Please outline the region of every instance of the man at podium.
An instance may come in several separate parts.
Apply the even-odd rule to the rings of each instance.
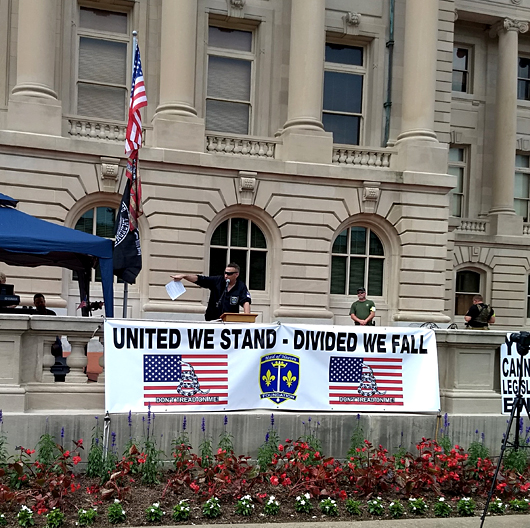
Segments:
[[[239,307],[242,306],[244,313],[250,314],[251,297],[247,287],[239,278],[240,266],[235,263],[230,263],[226,266],[224,276],[184,275],[172,275],[171,278],[176,281],[186,280],[195,283],[201,287],[209,289],[211,293],[209,299],[207,308],[205,314],[205,321],[218,320],[223,313],[239,313]]]

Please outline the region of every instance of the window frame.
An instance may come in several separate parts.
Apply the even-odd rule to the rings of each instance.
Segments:
[[[364,41],[354,41],[346,43],[330,35],[326,35],[325,45],[330,44],[338,44],[350,47],[362,48],[363,66],[329,62],[324,59],[323,83],[322,98],[322,120],[325,113],[340,115],[353,116],[358,114],[345,112],[329,111],[324,109],[324,80],[326,71],[341,73],[345,73],[353,75],[358,75],[362,77],[362,98],[359,128],[359,137],[358,146],[364,145],[365,140],[366,113],[368,94],[368,70],[367,66],[369,59],[369,43]],[[342,144],[335,141],[333,137],[333,144]]]
[[[452,67],[452,92],[459,94],[474,94],[473,84],[473,80],[474,49],[473,45],[455,42],[453,46]],[[467,50],[468,54],[467,60],[468,62],[467,67],[469,68],[466,70],[462,70],[454,68],[454,57],[456,49],[463,49]],[[465,91],[453,89],[453,75],[455,71],[467,73],[467,83]]]
[[[449,144],[449,151],[453,149],[462,150],[462,161],[454,161],[448,160],[448,172],[451,167],[461,169],[462,179],[461,186],[463,191],[459,192],[456,192],[457,186],[450,191],[451,196],[450,211],[450,216],[457,218],[466,218],[467,214],[467,189],[469,177],[469,146],[457,144]],[[460,198],[460,215],[454,215],[453,202],[456,196]]]
[[[217,249],[226,250],[226,254],[224,267],[236,259],[231,258],[231,250],[246,252],[244,269],[245,275],[240,277],[250,291],[264,293],[268,292],[269,286],[269,280],[271,273],[270,267],[271,251],[271,247],[270,242],[267,237],[267,232],[252,218],[246,217],[242,215],[235,214],[224,218],[218,223],[212,231],[209,238],[208,253],[208,264],[209,274],[212,275],[212,249]],[[250,260],[252,251],[265,253],[265,277],[263,277],[264,289],[255,289],[250,287]],[[246,246],[238,246],[232,245],[231,235],[232,229],[232,220],[246,220],[248,223]],[[212,244],[212,239],[218,228],[225,222],[228,222],[227,237],[227,245]],[[251,246],[252,225],[259,229],[265,241],[265,249]],[[241,266],[241,262],[235,262]]]
[[[479,294],[484,296],[484,292],[487,287],[487,282],[488,278],[486,272],[483,270],[478,268],[467,266],[455,270],[454,297],[453,312],[455,316],[462,317],[465,315],[472,304],[472,296]],[[479,282],[477,291],[458,291],[458,273],[469,272],[476,274],[479,278]],[[464,313],[458,313],[457,309],[459,301],[459,296],[462,296],[463,300],[467,299],[466,302],[466,307]]]
[[[514,210],[518,216],[523,216],[523,222],[530,222],[530,153],[516,151],[516,162],[514,177]],[[526,177],[528,191],[527,196],[516,196],[515,178],[517,174],[521,174]],[[526,202],[526,218],[524,215],[520,215],[517,211],[516,205],[516,201]],[[528,162],[528,166],[525,167],[517,165],[518,157],[522,157],[526,158]]]
[[[384,239],[371,225],[357,224],[346,226],[337,232],[331,243],[330,254],[330,274],[329,295],[345,297],[350,297],[356,295],[357,289],[362,286],[367,290],[367,296],[378,297],[384,296],[386,284],[387,266],[388,260],[390,256],[385,245]],[[344,292],[340,293],[332,292],[333,261],[333,257],[341,257],[346,259],[346,270],[344,282]],[[381,294],[377,294],[371,293],[369,286],[370,280],[369,276],[371,259],[382,260]],[[351,267],[350,262],[352,256],[356,258],[364,258],[364,284],[350,285],[350,271]],[[351,230],[355,228],[362,228],[366,230],[365,252],[361,254],[351,253]],[[333,253],[333,247],[337,238],[345,232],[346,231],[347,244],[345,253]],[[370,255],[370,236],[371,232],[375,235],[380,243],[383,251],[383,255]]]
[[[522,58],[530,62],[530,55],[526,54],[518,54],[518,58],[517,81],[517,101],[523,101],[530,102],[530,66],[529,71],[528,77],[519,77],[519,63]],[[526,86],[526,92],[528,92],[528,98],[520,98],[519,95],[520,91],[519,87],[521,82],[524,82]]]
[[[207,132],[214,133],[248,136],[252,135],[255,128],[256,98],[256,80],[258,64],[258,56],[257,52],[259,39],[257,34],[258,30],[258,25],[254,24],[232,24],[210,15],[207,20],[205,44],[205,68],[203,94],[203,114],[206,126],[207,116],[207,100],[214,100],[227,101],[237,103],[243,103],[238,100],[222,99],[208,96],[209,62],[210,56],[222,57],[232,59],[249,61],[251,65],[250,70],[250,97],[248,103],[249,112],[248,127],[247,132],[243,134],[233,132],[219,131],[206,129]],[[209,27],[215,27],[237,31],[246,31],[252,33],[251,50],[250,52],[228,49],[230,48],[217,48],[209,44],[208,39]]]
[[[130,9],[118,6],[102,6],[85,3],[77,5],[76,14],[75,57],[75,76],[73,84],[72,99],[72,107],[73,115],[84,118],[102,121],[116,121],[120,123],[126,123],[128,118],[128,109],[130,94],[130,85],[132,73],[132,63],[131,52],[132,48],[131,25],[132,13]],[[125,83],[121,85],[109,83],[105,83],[89,80],[81,80],[79,76],[80,52],[80,43],[82,37],[121,43],[123,43],[127,46],[125,61]],[[78,87],[81,82],[87,84],[101,86],[108,86],[125,89],[125,97],[123,113],[123,120],[116,120],[95,116],[88,116],[78,113]],[[123,34],[91,29],[82,27],[80,22],[81,16],[81,8],[90,9],[94,9],[116,13],[124,13],[127,17],[127,31]]]

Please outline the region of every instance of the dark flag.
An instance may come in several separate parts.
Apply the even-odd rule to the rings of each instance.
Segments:
[[[125,143],[125,152],[128,157],[126,172],[127,180],[119,211],[116,220],[114,254],[114,274],[128,284],[133,284],[142,267],[142,260],[138,227],[138,219],[143,213],[141,205],[141,184],[138,169],[138,151],[141,146],[142,136],[142,125],[140,109],[147,105],[139,48],[135,37],[134,42],[134,62],[127,129]]]

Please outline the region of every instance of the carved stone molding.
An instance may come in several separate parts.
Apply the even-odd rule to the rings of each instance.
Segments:
[[[243,205],[252,205],[254,201],[257,184],[257,172],[243,171],[239,171],[239,203]]]
[[[458,144],[462,143],[462,140],[463,136],[462,132],[458,132],[454,130],[453,129],[450,133],[450,140],[451,144]]]
[[[513,4],[518,5],[520,4],[522,0],[511,0],[511,1]]]
[[[344,33],[347,34],[356,34],[360,25],[361,21],[361,14],[359,13],[348,12],[343,15]]]
[[[459,10],[455,8],[454,11],[454,19],[455,23],[457,21],[459,16],[458,11]]]
[[[116,192],[116,187],[120,170],[119,164],[120,160],[119,158],[105,157],[101,157],[99,166],[98,166],[100,177],[102,181],[102,190],[108,192]]]
[[[516,146],[517,150],[524,151],[530,151],[530,138],[518,138],[516,141]]]
[[[241,18],[244,17],[244,8],[247,0],[227,0],[228,16],[231,17]]]
[[[526,33],[529,28],[529,23],[525,21],[517,20],[509,18],[505,18],[501,20],[493,25],[490,30],[490,37],[496,37],[501,30],[508,31],[516,31],[520,33]]]
[[[363,213],[375,213],[377,205],[380,195],[380,183],[371,181],[363,181],[363,194],[362,198],[363,202]]]

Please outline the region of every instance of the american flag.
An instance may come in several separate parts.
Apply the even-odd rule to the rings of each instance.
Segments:
[[[172,406],[191,405],[228,405],[228,355],[219,353],[202,354],[194,353],[186,354],[144,354],[144,405]],[[190,386],[195,388],[190,390]]]
[[[329,403],[333,405],[373,405],[388,406],[392,405],[403,406],[402,363],[402,359],[394,357],[371,357],[331,357],[329,369]],[[365,396],[358,392],[361,381],[370,382],[374,380],[378,391],[371,396]]]
[[[147,101],[144,82],[138,43],[136,42],[130,99],[128,122],[125,141],[125,154],[130,157],[131,152],[136,151],[141,147],[142,139],[142,123],[140,111],[141,108],[147,106]]]

